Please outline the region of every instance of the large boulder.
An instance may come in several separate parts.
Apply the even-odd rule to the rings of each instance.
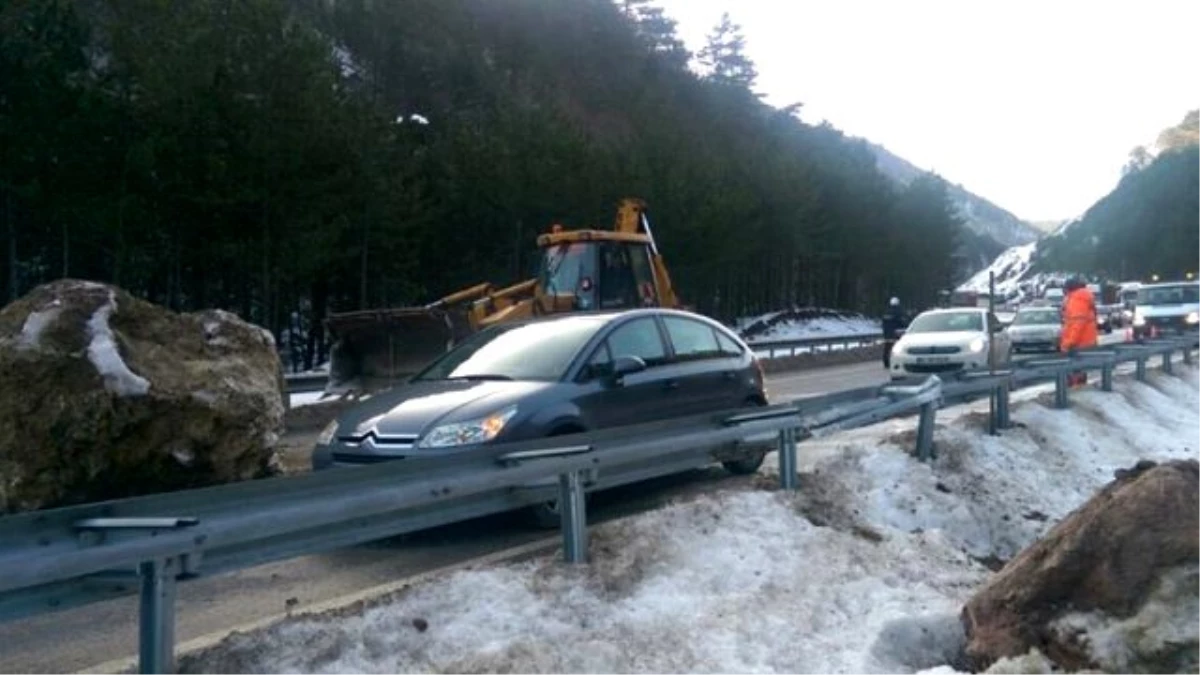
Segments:
[[[39,287],[0,312],[0,513],[12,512],[243,480],[275,472],[275,449],[283,419],[282,371],[271,334],[222,310],[180,314],[138,299],[115,287],[86,281],[64,280]]]
[[[1116,479],[1008,564],[966,604],[960,616],[968,639],[966,654],[973,668],[980,671],[1001,659],[1016,658],[1032,653],[1043,655],[1065,670],[1096,669],[1119,672],[1196,672],[1198,639],[1198,534],[1200,528],[1197,460],[1164,463],[1142,462],[1132,469],[1118,471]]]

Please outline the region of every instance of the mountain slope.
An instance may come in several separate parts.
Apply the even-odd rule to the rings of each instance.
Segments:
[[[1079,219],[1067,224],[1043,240],[1034,263],[1034,270],[1063,269],[1118,278],[1143,278],[1157,273],[1165,278],[1182,277],[1185,273],[1197,271],[1197,251],[1200,246],[1200,210],[1197,205],[1200,195],[1200,150],[1193,146],[1164,151],[1147,166],[1126,175],[1114,190],[1100,200]]]
[[[977,234],[989,237],[1003,247],[1013,247],[1037,240],[1044,233],[986,199],[971,192],[958,185],[950,184],[951,196],[968,228]],[[905,186],[925,171],[877,144],[867,143],[876,156],[879,170],[893,180]]]

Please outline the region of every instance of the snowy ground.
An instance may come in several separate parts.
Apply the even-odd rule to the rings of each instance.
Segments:
[[[1014,396],[1013,429],[996,438],[983,434],[985,403],[939,412],[935,462],[923,465],[910,457],[914,421],[900,419],[802,446],[800,492],[794,496],[767,489],[727,490],[592,529],[592,564],[572,570],[549,559],[456,573],[403,591],[363,611],[351,610],[339,616],[293,617],[259,633],[236,636],[180,664],[190,672],[778,672],[953,672],[962,641],[957,615],[962,605],[991,573],[988,565],[1009,559],[1110,480],[1114,471],[1140,460],[1196,457],[1200,428],[1200,372],[1181,368],[1176,378],[1153,373],[1147,385],[1124,379],[1112,395],[1093,390],[1073,392],[1069,411],[1048,408],[1044,388]],[[762,470],[764,486],[775,485],[775,458],[769,457]],[[1028,660],[994,667],[1027,670],[1040,665]],[[1108,625],[1102,638],[1125,629]]]
[[[740,319],[735,323],[735,327],[745,338],[750,345],[768,341],[795,340],[813,338],[853,336],[880,332],[880,321],[862,315],[820,308],[802,308]]]

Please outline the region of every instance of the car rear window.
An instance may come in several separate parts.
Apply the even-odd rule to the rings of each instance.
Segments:
[[[716,334],[711,326],[695,320],[678,317],[664,317],[664,324],[676,355],[679,359],[692,359],[716,356],[722,353]]]

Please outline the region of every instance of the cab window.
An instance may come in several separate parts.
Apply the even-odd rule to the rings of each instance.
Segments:
[[[583,310],[594,309],[595,265],[595,251],[588,243],[570,243],[560,245],[547,249],[544,256],[540,282],[547,295],[559,295],[574,296],[574,303],[576,307]]]
[[[616,242],[607,242],[599,245],[599,288],[598,301],[600,309],[629,308],[644,306],[653,306],[658,305],[651,263],[645,245]]]
[[[664,323],[676,357],[681,360],[691,360],[714,357],[720,355],[721,351],[716,335],[711,326],[694,320],[677,317],[664,317]]]

